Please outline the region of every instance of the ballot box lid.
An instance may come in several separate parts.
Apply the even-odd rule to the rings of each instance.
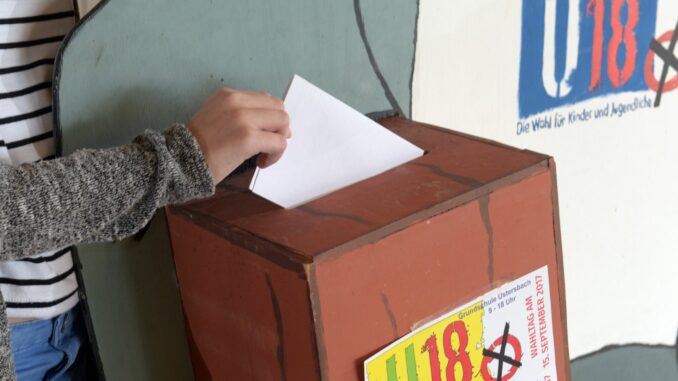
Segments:
[[[379,240],[411,225],[479,198],[507,184],[515,182],[549,166],[549,156],[504,145],[491,141],[397,117],[389,117],[378,122],[382,125],[425,150],[424,156],[376,176],[350,186],[296,208],[286,210],[248,191],[251,172],[230,178],[218,185],[214,197],[171,208],[171,212],[189,218],[196,224],[248,250],[267,256],[283,256],[295,262],[310,263],[318,256],[350,250]]]

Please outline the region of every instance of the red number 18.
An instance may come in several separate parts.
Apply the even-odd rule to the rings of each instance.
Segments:
[[[465,324],[461,321],[455,321],[446,327],[443,334],[443,347],[445,356],[448,361],[445,371],[447,381],[456,381],[455,367],[458,363],[461,367],[462,373],[462,377],[461,381],[470,381],[472,374],[472,364],[467,350],[468,340],[468,333]],[[441,367],[439,359],[438,345],[435,334],[428,338],[422,349],[422,352],[429,352],[429,358],[432,381],[441,381]],[[452,339],[452,334],[456,334],[459,342],[457,348],[453,348]]]
[[[612,0],[612,6],[610,23],[613,33],[608,46],[607,73],[613,87],[617,88],[625,84],[631,77],[634,71],[637,52],[637,44],[635,36],[635,30],[639,17],[639,8],[637,0]],[[594,26],[591,79],[589,89],[593,90],[600,86],[602,66],[604,17],[605,13],[605,0],[589,0],[586,14],[594,16]],[[621,43],[625,45],[626,51],[624,64],[620,71],[617,57]],[[626,25],[622,25],[620,18],[622,7],[625,2],[628,8]]]

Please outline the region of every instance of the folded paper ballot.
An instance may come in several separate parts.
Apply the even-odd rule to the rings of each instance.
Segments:
[[[250,186],[251,191],[285,208],[292,208],[347,186],[379,174],[422,155],[424,151],[383,127],[295,74],[289,87],[284,100],[286,110],[289,114],[292,137],[283,156],[276,164],[264,169],[257,168]]]

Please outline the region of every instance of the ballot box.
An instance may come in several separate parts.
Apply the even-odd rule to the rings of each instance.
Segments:
[[[559,228],[555,165],[551,157],[397,117],[381,119],[380,124],[427,151],[421,158],[288,211],[252,194],[248,189],[250,173],[239,175],[219,185],[213,198],[167,209],[167,215],[195,378],[201,380],[384,380],[569,380],[564,280]],[[374,357],[369,373],[364,361]]]

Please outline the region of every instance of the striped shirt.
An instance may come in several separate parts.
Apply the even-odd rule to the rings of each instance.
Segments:
[[[75,23],[75,14],[72,0],[0,0],[0,162],[16,165],[50,159],[55,156],[55,148],[52,109],[52,76],[54,60],[62,40]],[[78,286],[72,254],[69,248],[63,248],[16,261],[0,262],[0,289],[7,305],[7,314],[10,319],[49,319],[70,309],[78,303]]]

